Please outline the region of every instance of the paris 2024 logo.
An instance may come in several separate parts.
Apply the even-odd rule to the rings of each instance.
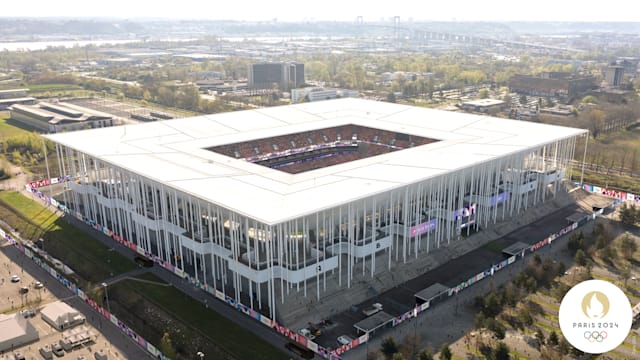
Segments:
[[[564,297],[559,308],[559,325],[564,336],[571,345],[586,353],[599,354],[610,351],[621,345],[629,334],[632,322],[632,315],[631,306],[627,297],[618,287],[606,281],[598,280],[589,280],[574,286]]]

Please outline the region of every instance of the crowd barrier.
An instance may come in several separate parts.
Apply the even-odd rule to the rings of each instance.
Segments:
[[[587,191],[593,193],[597,193],[609,197],[622,201],[632,201],[636,203],[640,202],[640,195],[627,192],[610,189],[593,185],[587,184],[573,183],[577,186]]]
[[[342,354],[369,341],[368,333],[355,339],[350,343],[331,350],[323,347],[292,330],[255,311],[249,307],[236,301],[219,290],[201,282],[185,273],[180,269],[139,247],[104,226],[84,217],[76,211],[73,216],[95,229],[134,251],[152,260],[159,265],[204,291],[209,293],[230,306],[304,347],[309,349],[323,358],[333,360],[340,360]],[[577,229],[579,223],[574,223],[532,245],[520,253],[491,266],[448,290],[446,294],[450,297],[483,280],[492,276],[497,272],[525,257],[527,253],[532,253],[550,244],[556,239]],[[154,347],[136,334],[124,324],[108,313],[90,300],[85,297],[83,299],[102,314],[107,317],[152,354],[165,357]],[[429,309],[431,302],[425,302],[392,319],[391,326],[395,327],[408,320],[417,317],[420,313]],[[640,201],[640,196],[628,193],[613,191],[589,185],[583,184],[584,189],[591,192],[596,192],[619,199]],[[46,195],[34,187],[27,185],[26,189],[66,213],[71,213],[67,207]],[[42,181],[35,185],[47,183]],[[82,292],[77,288],[73,291]],[[57,178],[58,183],[62,178]]]

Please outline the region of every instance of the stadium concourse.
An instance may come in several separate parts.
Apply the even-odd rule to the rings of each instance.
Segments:
[[[64,204],[78,217],[89,222],[113,238],[130,240],[137,249],[180,276],[187,275],[221,298],[243,306],[249,314],[259,314],[286,325],[311,316],[318,318],[325,314],[309,314],[308,304],[331,298],[338,308],[326,309],[338,312],[371,296],[366,289],[376,286],[376,292],[396,286],[393,282],[377,283],[386,273],[403,271],[408,262],[430,263],[429,253],[503,220],[517,216],[565,191],[562,185],[574,155],[575,144],[588,133],[584,130],[355,99],[334,100],[52,135],[46,136],[56,143],[61,177],[71,176],[70,190],[63,195]]]

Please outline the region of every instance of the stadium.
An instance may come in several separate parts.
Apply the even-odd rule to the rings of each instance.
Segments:
[[[586,134],[585,130],[436,110],[358,99],[342,99],[204,116],[135,125],[47,135],[56,145],[61,175],[73,179],[62,200],[76,214],[134,243],[137,249],[177,274],[187,275],[254,311],[286,324],[292,313],[304,311],[305,301],[318,301],[339,295],[344,310],[365,294],[353,291],[382,274],[401,271],[409,261],[429,262],[429,253],[501,221],[523,214],[527,209],[554,198],[563,188],[577,141]]]

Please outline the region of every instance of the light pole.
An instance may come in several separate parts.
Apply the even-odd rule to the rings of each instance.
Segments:
[[[101,284],[104,289],[105,293],[105,300],[108,312],[111,313],[108,296],[108,284],[104,282]]]
[[[204,355],[206,354],[202,353],[204,352],[198,351],[196,355],[199,356],[200,360],[203,360],[204,359]]]

